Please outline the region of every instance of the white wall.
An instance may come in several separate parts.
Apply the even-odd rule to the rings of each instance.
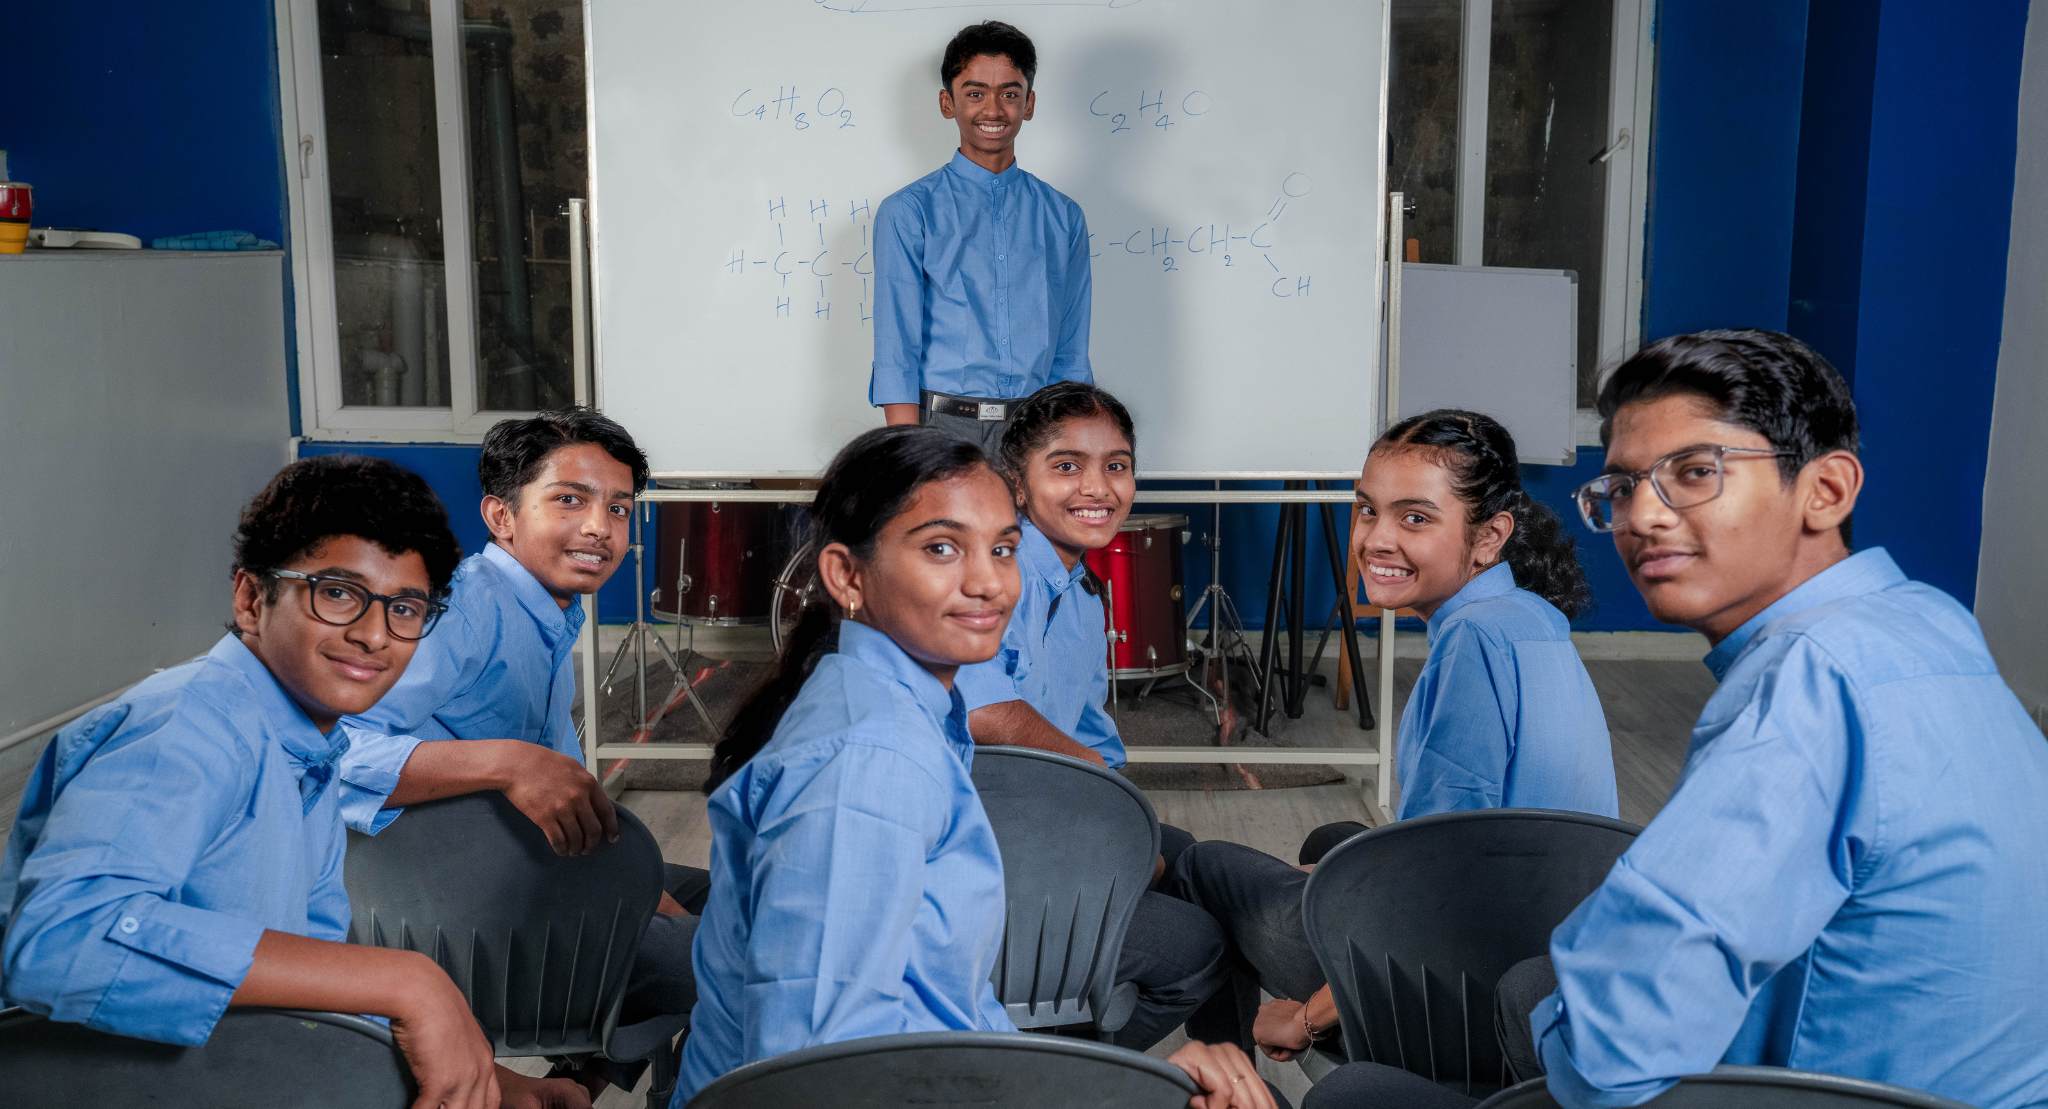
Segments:
[[[0,630],[0,740],[208,649],[228,618],[231,538],[241,508],[286,459],[289,435],[283,338],[282,254],[244,255],[46,251],[0,260]]]
[[[2003,328],[1986,483],[1976,611],[2005,678],[2040,722],[2048,702],[2048,591],[2041,588],[2043,570],[2048,567],[2048,13],[2037,3],[2029,17],[2018,118],[2019,136]]]

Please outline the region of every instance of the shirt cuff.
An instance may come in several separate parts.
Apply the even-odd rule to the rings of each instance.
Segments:
[[[422,740],[412,736],[394,736],[350,727],[345,729],[350,741],[337,773],[339,806],[345,823],[351,829],[374,836],[402,813],[403,808],[385,808],[386,803],[399,782],[404,767]]]
[[[1622,1109],[1647,1102],[1671,1088],[1673,1081],[1648,1079],[1611,1089],[1594,1085],[1577,1068],[1569,1043],[1570,1028],[1560,994],[1554,993],[1540,1001],[1530,1014],[1532,1036],[1545,1069],[1548,1090],[1554,1100],[1565,1109]]]
[[[118,1034],[181,1044],[203,1044],[249,971],[264,927],[244,918],[164,900],[153,894],[140,894],[121,903],[103,938],[129,951],[86,1023],[91,1027]]]
[[[955,675],[954,686],[969,712],[992,704],[1024,700],[1007,666],[1011,651],[1005,647],[991,660],[960,667]]]
[[[869,398],[871,405],[878,407],[889,404],[921,404],[920,388],[921,374],[916,368],[896,367],[887,367],[877,363],[872,366]]]

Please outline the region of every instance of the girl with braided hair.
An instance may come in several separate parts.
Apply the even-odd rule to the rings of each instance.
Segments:
[[[1383,434],[1367,456],[1357,487],[1351,550],[1373,606],[1414,611],[1427,621],[1430,652],[1402,715],[1396,749],[1397,820],[1457,810],[1503,807],[1565,809],[1615,817],[1618,809],[1610,740],[1596,692],[1570,638],[1568,617],[1584,608],[1591,597],[1570,540],[1561,535],[1557,517],[1522,490],[1514,441],[1498,420],[1470,411],[1438,410],[1405,419]],[[1186,849],[1173,867],[1172,892],[1209,910],[1228,934],[1239,966],[1276,999],[1249,1013],[1250,989],[1224,989],[1188,1021],[1191,1037],[1254,1042],[1272,1058],[1286,1060],[1337,1032],[1337,1009],[1303,933],[1301,901],[1305,870],[1241,845],[1209,841]],[[1305,866],[1362,825],[1319,828],[1303,848]]]

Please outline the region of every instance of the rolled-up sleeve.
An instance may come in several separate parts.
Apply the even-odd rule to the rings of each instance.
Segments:
[[[1417,693],[1422,698],[1412,735],[1404,733],[1400,742],[1418,745],[1410,756],[1413,773],[1401,783],[1401,817],[1502,806],[1514,735],[1512,726],[1519,694],[1509,649],[1466,622],[1446,628],[1439,642],[1432,645],[1430,687]]]
[[[956,673],[954,684],[969,712],[994,704],[1026,699],[1018,684],[1017,675],[1020,659],[1018,650],[1006,643],[992,659],[960,667]]]
[[[57,1020],[75,1022],[121,1035],[187,1045],[204,1042],[248,971],[262,928],[253,921],[176,902],[172,895],[246,800],[253,758],[220,735],[171,734],[196,727],[190,720],[151,722],[110,739],[56,796],[32,853],[23,861],[0,953],[8,999]]]
[[[920,386],[925,356],[925,283],[923,267],[924,227],[916,202],[899,195],[886,199],[877,211],[874,228],[873,265],[875,284],[873,319],[874,347],[869,398],[872,406],[920,402]]]
[[[1804,955],[1849,895],[1856,858],[1866,849],[1838,830],[1848,775],[1848,749],[1858,734],[1846,676],[1808,640],[1787,636],[1785,645],[1760,649],[1741,662],[1756,690],[1746,705],[1699,744],[1675,794],[1596,890],[1553,934],[1551,952],[1560,987],[1530,1014],[1554,1096],[1569,1109],[1636,1105],[1660,1094],[1682,1076],[1706,1072],[1723,1060],[1763,986],[1781,969]]]
[[[342,817],[350,829],[375,835],[403,812],[402,808],[386,806],[406,764],[423,738],[416,733],[429,726],[435,714],[475,681],[494,644],[486,629],[476,628],[458,609],[450,612],[419,645],[402,678],[367,712],[341,720],[349,745],[339,764],[336,780]]]
[[[1054,307],[1060,312],[1057,322],[1057,339],[1050,374],[1052,381],[1093,382],[1089,345],[1092,311],[1092,276],[1088,233],[1085,216],[1076,210],[1073,235],[1067,245],[1067,282],[1064,301]]]
[[[931,814],[947,812],[947,795],[923,767],[891,750],[859,744],[843,747],[811,771],[807,781],[793,789],[786,775],[802,771],[791,766],[777,789],[780,811],[764,814],[753,849],[752,882],[753,927],[746,951],[744,1058],[759,1059],[811,1045],[903,1031],[912,924],[924,898],[925,866],[938,829],[921,826]]]

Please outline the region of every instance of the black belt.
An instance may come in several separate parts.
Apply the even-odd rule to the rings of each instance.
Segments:
[[[1009,418],[1012,402],[1002,401],[991,401],[957,396],[925,390],[922,395],[925,410],[930,413],[988,421],[1002,421]]]

